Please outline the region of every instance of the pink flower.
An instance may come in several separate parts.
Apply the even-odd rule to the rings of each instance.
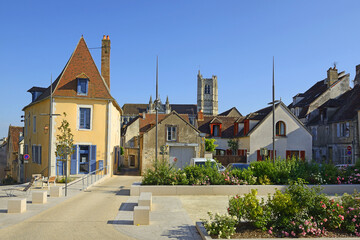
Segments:
[[[326,222],[327,222],[327,218],[324,218],[323,221]]]
[[[268,233],[270,234],[274,233],[270,230],[268,230]]]
[[[326,205],[324,204],[323,203],[321,207],[325,209],[326,209]]]
[[[291,235],[294,236],[296,235],[293,230],[292,232],[291,230]]]
[[[354,218],[353,217],[352,222],[355,222],[357,220]]]
[[[270,230],[273,230],[272,226],[271,228],[270,226]]]
[[[287,232],[285,232],[285,236],[288,237],[289,235],[289,233]]]
[[[339,218],[343,221],[344,220],[344,216],[340,215],[339,214]]]

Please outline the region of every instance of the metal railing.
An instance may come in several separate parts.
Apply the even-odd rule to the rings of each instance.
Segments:
[[[80,178],[73,181],[67,184],[68,189],[71,186],[81,182],[82,184],[82,190],[84,190],[88,187],[94,183],[98,181],[109,174],[108,167],[109,166],[106,166],[91,172],[85,175]]]

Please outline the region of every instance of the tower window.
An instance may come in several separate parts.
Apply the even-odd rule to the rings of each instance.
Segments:
[[[205,85],[204,94],[210,94],[210,85]]]

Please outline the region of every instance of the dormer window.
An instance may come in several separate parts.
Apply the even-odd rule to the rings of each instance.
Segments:
[[[77,87],[77,95],[85,95],[85,97],[88,93],[88,79],[86,78],[78,78]]]
[[[211,124],[211,135],[214,137],[221,137],[221,124]]]

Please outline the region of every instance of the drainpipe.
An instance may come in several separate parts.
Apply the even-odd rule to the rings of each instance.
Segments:
[[[107,109],[107,124],[106,141],[106,164],[108,171],[110,174],[111,177],[113,174],[111,162],[110,148],[111,138],[111,100],[108,100]]]

